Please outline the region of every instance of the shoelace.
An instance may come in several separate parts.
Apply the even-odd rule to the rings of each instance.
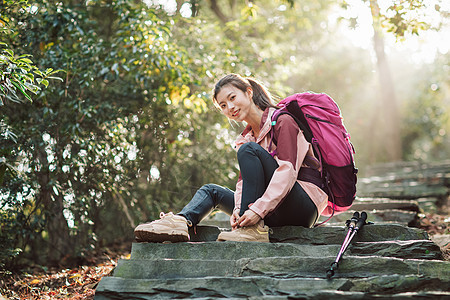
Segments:
[[[163,219],[166,217],[171,217],[176,216],[171,212],[167,213],[167,214],[163,212],[160,212],[160,218]],[[189,227],[192,227],[192,223],[191,221],[186,219],[186,222]]]

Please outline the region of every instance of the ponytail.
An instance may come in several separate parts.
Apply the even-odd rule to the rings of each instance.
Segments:
[[[237,88],[246,94],[248,88],[251,88],[253,92],[252,100],[263,112],[266,108],[271,107],[277,108],[272,101],[272,97],[263,85],[256,80],[252,78],[243,78],[239,75],[235,74],[229,74],[220,79],[216,84],[213,93],[213,99],[217,104],[217,95],[224,86],[230,84]]]
[[[276,108],[272,101],[272,97],[271,95],[261,83],[252,78],[246,78],[247,80],[250,84],[252,88],[253,92],[253,98],[252,96],[253,101],[260,109],[264,111],[266,108],[270,107],[274,107]]]

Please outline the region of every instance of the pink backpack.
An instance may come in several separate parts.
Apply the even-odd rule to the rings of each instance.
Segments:
[[[338,106],[334,100],[326,94],[304,93],[300,93],[287,97],[279,103],[280,109],[276,110],[272,117],[272,126],[274,126],[278,117],[282,114],[288,114],[292,116],[302,130],[306,140],[312,144],[316,157],[318,157],[322,167],[322,171],[320,175],[322,181],[321,188],[328,194],[329,198],[327,207],[321,214],[327,216],[332,215],[336,212],[340,212],[348,210],[351,206],[355,198],[356,193],[357,171],[354,160],[354,148],[350,141],[350,136],[343,124],[343,119]]]

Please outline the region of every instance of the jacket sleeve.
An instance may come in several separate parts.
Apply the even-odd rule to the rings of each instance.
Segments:
[[[236,187],[234,195],[234,210],[238,209],[239,211],[241,206],[242,187],[242,178],[240,172],[239,174],[239,178],[236,184]]]
[[[297,180],[298,172],[307,153],[309,148],[309,144],[304,137],[302,132],[295,121],[289,115],[283,114],[278,119],[274,129],[274,136],[276,140],[277,152],[275,158],[279,166],[275,171],[264,194],[251,205],[250,209],[256,213],[262,218],[277,208],[277,207],[290,191]]]

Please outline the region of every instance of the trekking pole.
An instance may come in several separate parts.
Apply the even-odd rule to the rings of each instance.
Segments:
[[[366,222],[367,216],[367,212],[362,212],[360,217],[359,212],[355,212],[351,220],[347,220],[347,224],[349,229],[339,252],[335,260],[327,271],[327,278],[329,279],[335,274],[335,270],[337,270],[339,265],[339,261],[349,245],[351,241],[358,231]]]
[[[345,238],[343,244],[342,244],[337,256],[336,260],[339,260],[341,255],[342,255],[346,248],[347,243],[356,224],[359,219],[360,215],[359,212],[355,212],[350,220],[347,220],[346,223],[348,230]]]
[[[334,269],[338,267],[338,262],[344,251],[347,243],[354,228],[355,227],[360,215],[359,212],[355,212],[350,220],[347,220],[346,224],[348,228],[347,234],[335,260],[327,271],[327,278],[329,278],[334,275]]]
[[[355,227],[351,236],[347,242],[347,245],[345,246],[345,250],[347,248],[350,242],[356,234],[361,227],[366,224],[367,214],[366,212],[362,212],[360,218],[359,218],[357,223],[356,223]]]

